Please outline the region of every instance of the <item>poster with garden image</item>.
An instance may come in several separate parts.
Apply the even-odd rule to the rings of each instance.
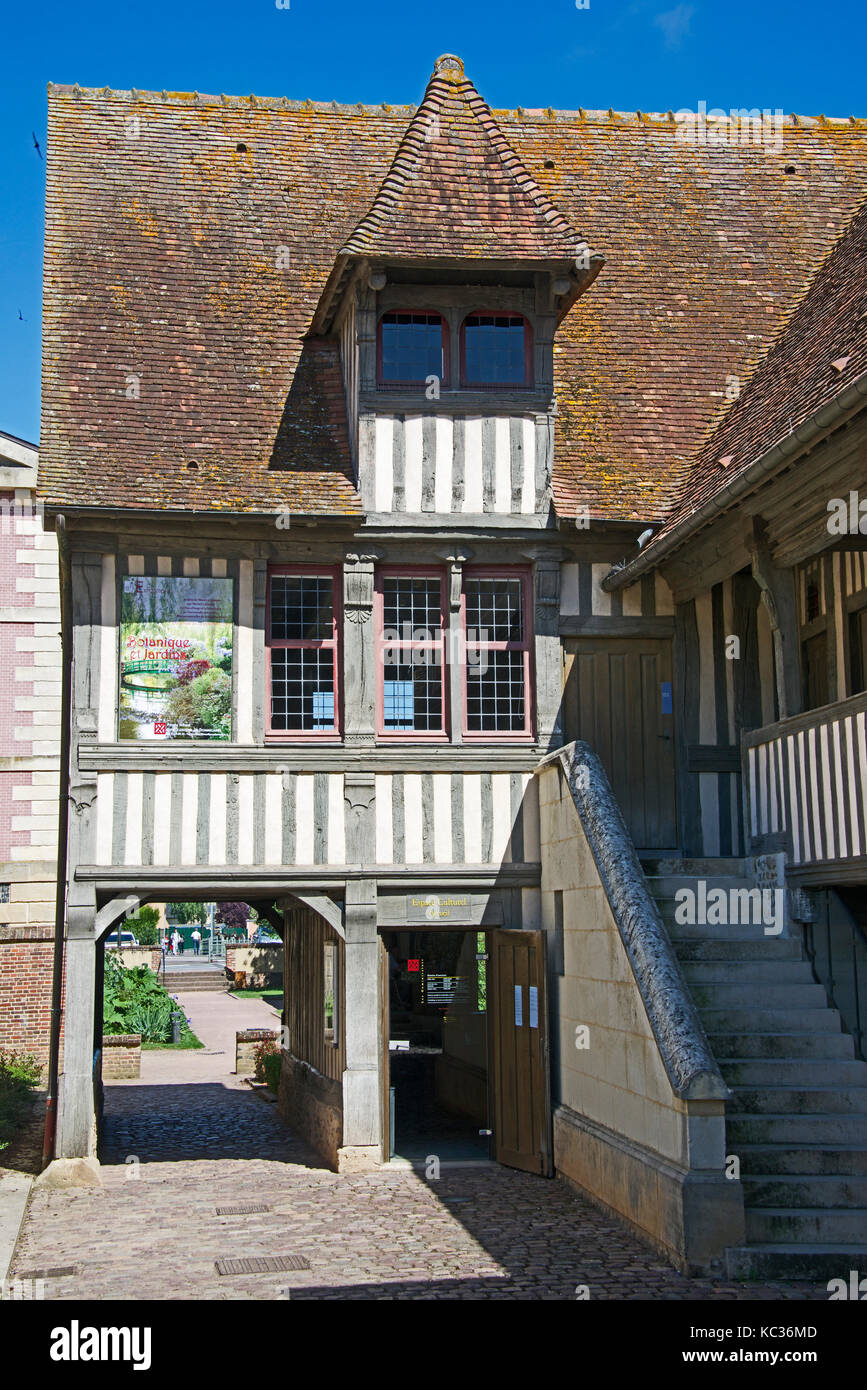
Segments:
[[[231,739],[232,697],[233,583],[232,579],[165,576],[127,576],[123,578],[119,683],[119,738],[139,740],[195,739],[227,741]]]

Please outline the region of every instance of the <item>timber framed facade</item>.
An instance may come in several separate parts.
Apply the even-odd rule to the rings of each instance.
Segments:
[[[763,150],[728,151],[764,220],[761,238],[729,196],[730,177],[663,117],[489,110],[455,57],[442,57],[416,110],[54,89],[50,98],[44,501],[66,534],[71,644],[66,1042],[57,1155],[95,1155],[94,1044],[101,939],[128,907],[148,899],[238,897],[282,913],[287,955],[281,1109],[332,1165],[346,1172],[391,1160],[393,1099],[423,1052],[436,1102],[486,1138],[500,1161],[577,1182],[688,1268],[706,1268],[751,1244],[748,1188],[724,1172],[739,1115],[724,1046],[729,961],[705,991],[701,951],[681,950],[663,901],[672,877],[702,875],[788,893],[783,951],[762,941],[729,967],[752,986],[781,954],[800,979],[799,931],[810,915],[802,886],[867,888],[865,703],[867,544],[828,531],[828,501],[865,482],[863,254],[867,165],[864,124],[795,120],[786,129],[810,195],[793,206],[787,176]],[[226,630],[209,672],[190,662],[180,684],[208,681],[217,705],[174,703],[151,719],[128,643],[135,603],[201,583]],[[651,158],[692,202],[690,213],[654,198],[626,215],[623,196]],[[737,289],[730,256],[749,241],[757,286]],[[146,160],[156,159],[178,192],[170,208]],[[95,288],[105,245],[117,255],[117,274]],[[724,409],[726,371],[746,381]],[[77,286],[85,302],[74,324],[65,303]],[[324,151],[328,188],[304,141]],[[142,201],[118,212],[134,183]]]

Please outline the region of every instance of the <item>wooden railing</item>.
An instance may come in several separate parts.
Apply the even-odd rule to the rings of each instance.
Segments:
[[[743,755],[747,824],[752,852],[786,849],[793,869],[827,865],[837,877],[849,871],[863,873],[867,864],[867,692],[784,720],[743,736]]]

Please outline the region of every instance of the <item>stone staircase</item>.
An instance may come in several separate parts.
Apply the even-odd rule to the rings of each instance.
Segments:
[[[867,1275],[867,1063],[856,1059],[853,1038],[842,1030],[840,1014],[831,1007],[824,987],[816,983],[798,935],[766,935],[762,925],[706,925],[675,922],[675,895],[680,888],[739,889],[754,887],[742,859],[645,862],[645,871],[720,1069],[735,1098],[727,1106],[727,1153],[739,1156],[745,1204],[747,1245],[727,1251],[730,1279],[800,1278],[820,1281],[847,1276],[851,1268]]]
[[[197,992],[225,992],[228,987],[228,982],[223,968],[205,968],[198,969],[173,969],[167,968],[164,981],[166,988],[170,994]]]

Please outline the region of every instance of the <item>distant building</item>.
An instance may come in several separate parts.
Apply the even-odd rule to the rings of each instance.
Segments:
[[[0,1050],[21,1049],[47,1057],[55,909],[61,665],[57,547],[53,534],[44,532],[40,507],[36,502],[38,455],[36,447],[0,431],[0,755]]]

